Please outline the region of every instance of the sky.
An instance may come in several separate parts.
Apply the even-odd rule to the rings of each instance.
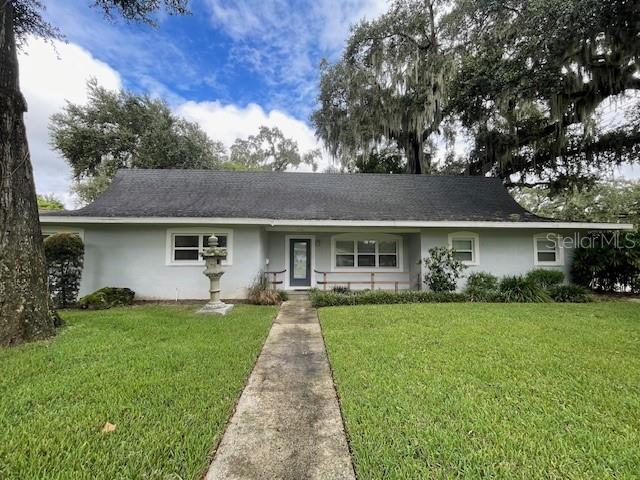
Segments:
[[[56,194],[69,208],[75,205],[69,190],[72,175],[65,161],[49,146],[48,117],[62,109],[66,102],[86,103],[86,81],[94,76],[101,85],[110,89],[125,89],[164,98],[177,114],[199,123],[211,137],[230,146],[237,137],[245,138],[256,133],[260,125],[277,126],[288,136],[296,140],[303,152],[320,146],[309,123],[309,116],[316,104],[320,63],[323,58],[334,61],[339,58],[351,25],[365,18],[375,18],[386,10],[386,0],[191,0],[189,16],[158,15],[158,28],[105,20],[100,11],[90,8],[91,0],[47,0],[44,17],[64,34],[66,42],[47,43],[33,38],[19,54],[21,86],[29,107],[25,118],[38,194]],[[326,166],[331,161],[325,151],[323,161]]]
[[[71,172],[65,161],[50,147],[48,129],[49,117],[63,108],[66,102],[86,103],[86,81],[94,76],[102,86],[115,90],[121,88],[164,98],[176,114],[199,123],[212,139],[222,141],[228,148],[237,137],[243,138],[256,133],[261,125],[279,127],[287,136],[296,140],[303,152],[322,146],[316,138],[308,118],[316,105],[321,59],[336,61],[340,56],[351,26],[364,18],[374,19],[387,9],[387,0],[190,0],[190,16],[171,16],[163,13],[157,17],[158,27],[105,20],[101,12],[90,7],[92,0],[47,0],[44,17],[65,35],[66,41],[49,43],[33,38],[19,54],[21,85],[29,109],[25,117],[38,194],[55,194],[70,208],[77,205],[69,191]],[[607,123],[614,124],[623,118],[624,101],[605,106],[602,112]],[[640,177],[639,168],[624,167],[618,174],[630,177]],[[324,149],[320,172],[332,162]]]

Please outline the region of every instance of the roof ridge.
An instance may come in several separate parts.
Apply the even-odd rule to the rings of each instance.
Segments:
[[[169,172],[192,173],[215,173],[226,174],[249,175],[295,175],[336,176],[355,176],[413,178],[440,178],[472,179],[502,180],[498,177],[476,175],[434,174],[389,173],[347,172],[314,172],[292,171],[262,171],[258,170],[250,171],[223,170],[209,169],[181,169],[177,168],[165,169],[123,168],[117,170],[117,173],[165,173]]]

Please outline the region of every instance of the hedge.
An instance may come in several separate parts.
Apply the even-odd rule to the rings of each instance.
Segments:
[[[355,305],[376,304],[398,304],[421,303],[445,303],[464,302],[469,301],[469,297],[463,293],[447,292],[411,291],[392,292],[382,291],[369,291],[346,293],[341,293],[326,291],[312,290],[309,295],[312,305],[317,308],[331,306]]]
[[[309,297],[314,308],[333,306],[341,306],[375,304],[447,303],[479,302],[490,303],[557,302],[566,302],[581,303],[591,301],[587,291],[575,285],[561,285],[553,287],[548,294],[533,283],[533,297],[531,293],[531,282],[521,279],[513,289],[511,284],[506,291],[500,291],[475,289],[467,290],[463,293],[449,292],[409,291],[394,292],[382,291],[365,291],[342,293],[330,291],[310,290]],[[520,288],[522,283],[526,284],[523,292]]]

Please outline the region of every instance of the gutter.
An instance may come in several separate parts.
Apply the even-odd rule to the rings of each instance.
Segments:
[[[40,222],[44,225],[95,224],[136,224],[159,225],[206,225],[210,224],[229,225],[258,225],[271,227],[355,227],[414,228],[487,228],[510,229],[550,229],[583,230],[634,230],[634,224],[575,222],[529,222],[507,221],[409,221],[405,220],[395,221],[351,220],[298,220],[250,218],[192,217],[100,217],[49,215],[40,215]]]

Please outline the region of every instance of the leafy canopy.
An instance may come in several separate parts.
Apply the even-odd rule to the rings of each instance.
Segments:
[[[62,201],[53,194],[46,195],[37,195],[37,204],[39,209],[54,210],[60,210],[64,209],[64,205]]]
[[[154,14],[160,11],[164,11],[171,15],[176,14],[181,15],[188,14],[188,0],[92,0],[92,6],[101,9],[106,19],[113,20],[118,16],[129,22],[146,23],[155,27]],[[22,46],[28,35],[49,39],[61,39],[62,35],[59,29],[45,20],[42,15],[45,6],[41,0],[10,0],[14,10],[13,22],[15,39],[18,46]]]
[[[472,151],[465,170],[473,174],[495,174],[521,186],[540,181],[556,190],[591,182],[598,171],[621,162],[638,162],[639,129],[626,126],[613,130],[599,128],[597,108],[640,88],[638,57],[640,53],[640,17],[636,0],[566,0],[561,2],[554,0],[395,0],[387,13],[376,20],[356,25],[339,62],[322,66],[318,110],[311,116],[317,132],[335,156],[345,163],[348,158],[391,141],[406,155],[409,173],[431,172],[432,160],[441,149],[449,150],[456,135],[467,139]]]
[[[629,223],[640,225],[640,183],[636,181],[615,180],[598,182],[588,188],[579,190],[575,188],[566,190],[555,195],[550,195],[549,189],[542,187],[525,188],[514,192],[515,199],[527,209],[541,216],[563,220],[614,223],[618,222]]]
[[[230,161],[234,169],[245,170],[262,170],[281,171],[304,164],[311,165],[315,172],[317,161],[320,157],[319,148],[304,153],[300,152],[297,142],[284,136],[283,132],[278,127],[271,127],[261,126],[258,133],[245,139],[237,138],[231,148]]]
[[[210,169],[219,168],[225,158],[225,149],[223,143],[211,140],[199,126],[174,115],[164,101],[125,91],[114,92],[99,86],[94,79],[88,82],[88,102],[83,105],[68,102],[63,111],[51,117],[50,130],[52,146],[61,153],[72,169],[76,191],[83,201],[90,201],[105,188],[117,170],[121,168],[155,168]]]

